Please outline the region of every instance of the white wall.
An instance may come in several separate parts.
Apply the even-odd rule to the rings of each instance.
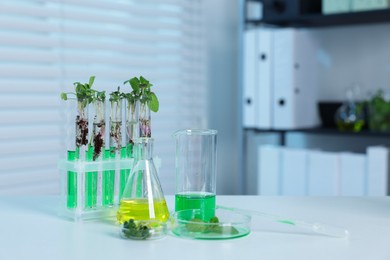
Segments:
[[[345,96],[345,88],[355,83],[361,86],[363,94],[374,91],[380,88],[390,92],[390,23],[380,24],[352,26],[333,27],[317,29],[314,30],[322,47],[318,53],[320,63],[319,82],[320,100],[342,100]]]
[[[204,1],[204,11],[205,15],[204,24],[207,28],[206,35],[208,50],[207,56],[208,70],[209,108],[209,127],[218,130],[218,142],[217,146],[218,152],[217,175],[217,194],[237,194],[242,193],[243,189],[244,173],[242,166],[241,159],[243,155],[242,148],[243,135],[242,134],[240,96],[241,93],[239,76],[240,66],[239,52],[240,39],[239,35],[242,21],[239,0],[214,0],[212,1]]]

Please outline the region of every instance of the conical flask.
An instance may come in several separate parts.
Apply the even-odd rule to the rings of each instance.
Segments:
[[[120,203],[117,218],[120,223],[124,223],[130,221],[131,219],[135,221],[142,221],[155,220],[161,222],[166,222],[169,217],[169,213],[163,192],[157,174],[156,168],[153,161],[153,138],[136,138],[134,141],[134,155],[135,165],[132,170],[128,179]]]

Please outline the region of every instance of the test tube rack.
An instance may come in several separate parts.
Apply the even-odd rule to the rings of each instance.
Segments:
[[[61,187],[60,198],[60,203],[58,212],[60,216],[77,222],[81,221],[105,218],[111,217],[115,217],[123,190],[125,184],[120,184],[127,180],[120,179],[125,175],[128,177],[133,166],[133,158],[127,158],[125,159],[119,159],[96,162],[81,161],[71,161],[63,159],[58,162],[58,167],[60,171],[60,183]],[[162,162],[159,157],[155,157],[154,160],[158,171]],[[111,174],[112,181],[107,183],[106,174]],[[93,181],[87,179],[92,175]],[[69,192],[71,188],[73,192]]]
[[[61,195],[59,212],[61,216],[79,221],[114,216],[120,199],[120,175],[124,173],[128,176],[133,165],[133,158],[128,159],[121,159],[96,162],[81,161],[69,161],[65,159],[59,161],[58,166],[60,170]],[[105,176],[109,174],[108,179]]]

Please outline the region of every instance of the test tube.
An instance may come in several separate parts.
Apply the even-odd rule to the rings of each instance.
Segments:
[[[95,171],[90,171],[85,173],[85,207],[88,208],[92,208],[96,207],[97,201],[97,187],[98,173]],[[93,146],[89,146],[89,147],[86,153],[86,161],[93,161],[93,157],[94,151]]]
[[[114,194],[115,174],[115,170],[104,170],[102,174],[102,206],[107,207],[109,207],[113,205],[114,199]],[[111,160],[110,145],[110,140],[109,142],[105,142],[105,147],[103,159],[105,161]],[[109,139],[110,131],[107,131],[106,135],[109,141]],[[109,113],[111,112],[107,112],[105,117],[109,118]],[[106,109],[106,111],[110,111],[110,109]]]
[[[110,145],[110,156],[111,160],[113,160],[120,159],[120,155],[122,147],[122,100],[118,100],[116,101],[111,101],[110,122],[110,139],[109,137]],[[115,180],[115,171],[117,170],[112,170],[110,176],[111,179]],[[114,184],[113,186],[112,193],[112,197],[114,197]]]
[[[68,171],[67,174],[67,208],[76,208],[77,206],[77,173],[73,171]],[[67,153],[67,159],[72,162],[75,161],[76,157],[76,152],[73,150],[68,150]]]
[[[77,110],[76,108],[77,104],[75,99],[70,99],[65,102],[65,113],[66,135],[66,139],[67,161],[74,162],[78,157],[78,151],[76,151],[76,144],[75,140],[76,136],[76,132],[75,121],[77,117]],[[66,198],[66,202],[67,208],[72,209],[77,207],[77,184],[78,186],[77,177],[77,172],[71,171],[67,171],[66,176],[66,192],[65,190]]]
[[[92,133],[90,135],[90,140],[87,155],[87,161],[101,162],[103,159],[105,151],[106,120],[105,119],[105,100],[98,99],[91,104],[92,112],[90,117],[93,125],[92,129]],[[98,179],[98,174],[97,170],[92,172],[87,172],[85,181],[86,189],[85,187],[86,195],[86,207],[89,208],[96,207],[97,201]]]
[[[102,183],[102,205],[105,206],[112,206],[114,203],[114,195],[115,175],[115,170],[105,170],[104,172],[103,170]],[[110,151],[111,150],[107,149],[104,152],[104,159],[109,161],[110,157]]]
[[[124,150],[121,150],[121,159],[128,158],[134,158],[133,152],[134,146],[134,139],[139,137],[139,100],[130,100],[126,99],[125,123],[125,131],[126,133],[124,143],[125,141],[126,146]],[[120,198],[121,198],[128,179],[130,174],[131,169],[125,169],[120,171]]]

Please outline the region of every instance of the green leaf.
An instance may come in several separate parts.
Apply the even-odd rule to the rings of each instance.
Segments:
[[[151,110],[151,111],[156,112],[159,110],[159,102],[156,95],[154,94],[156,93],[150,92],[149,97],[150,95],[150,101],[149,106]]]
[[[105,91],[98,92],[97,90],[96,95],[96,99],[100,101],[104,101],[106,96],[105,93]]]
[[[67,94],[63,92],[61,94],[61,99],[66,101],[67,99]]]
[[[214,216],[214,217],[210,219],[209,223],[219,223],[219,221],[218,217]]]
[[[148,85],[149,83],[149,81],[144,78],[145,77],[140,76],[140,83],[143,84]]]
[[[129,81],[132,88],[136,93],[139,93],[140,87],[139,89],[140,82],[138,78],[136,77],[133,78],[129,80]]]
[[[81,94],[82,92],[82,87],[83,85],[81,83],[77,82],[74,83],[75,87],[75,90],[77,95]]]
[[[89,85],[91,88],[93,84],[95,79],[95,76],[91,76],[89,79]]]
[[[202,221],[201,219],[195,218],[193,219],[191,219],[190,222],[186,223],[186,229],[190,232],[205,232],[207,228],[207,226],[206,222]]]

